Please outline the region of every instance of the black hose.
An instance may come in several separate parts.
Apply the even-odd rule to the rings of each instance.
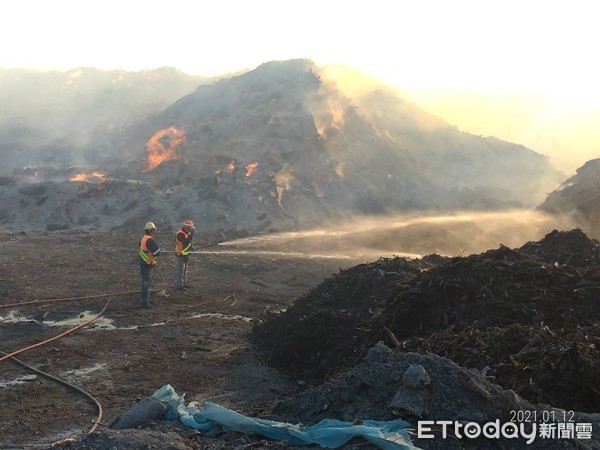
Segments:
[[[81,394],[92,402],[95,406],[97,410],[97,418],[93,426],[88,432],[89,435],[94,432],[101,423],[103,414],[103,410],[101,405],[96,398],[95,398],[90,394],[82,389],[64,380],[35,368],[12,356],[8,358],[15,363],[25,368],[42,376],[58,383]],[[0,350],[1,355],[6,356],[8,355]]]
[[[98,319],[104,312],[112,301],[113,295],[108,298],[106,303],[97,316],[70,329],[65,332],[46,340],[33,345],[29,346],[8,354],[0,351],[0,362],[8,359],[51,380],[63,385],[83,395],[92,401],[98,410],[98,416],[93,426],[88,432],[88,434],[93,433],[101,423],[103,412],[101,405],[93,396],[85,391],[61,379],[32,367],[14,357],[14,355],[18,354],[33,348],[39,347],[62,337]],[[117,286],[137,260],[137,256],[134,260],[127,264],[126,268],[122,273],[117,282]]]

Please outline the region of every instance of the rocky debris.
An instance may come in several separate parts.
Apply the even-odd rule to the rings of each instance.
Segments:
[[[289,421],[313,422],[329,416],[348,421],[367,419],[390,420],[399,416],[415,425],[417,420],[447,420],[452,421],[486,423],[498,420],[502,423],[510,422],[515,411],[536,411],[541,416],[541,411],[550,410],[545,406],[535,405],[522,399],[512,391],[501,388],[480,372],[463,368],[448,359],[432,354],[419,354],[408,352],[395,352],[380,342],[368,351],[362,362],[340,376],[317,387],[310,388],[297,396],[279,403],[273,412]],[[523,439],[491,439],[482,437],[477,439],[440,438],[439,433],[435,439],[416,439],[416,431],[412,438],[414,445],[424,449],[481,449],[504,448],[508,449],[539,448],[567,449],[584,448],[600,448],[598,428],[600,416],[575,414],[575,422],[593,422],[595,431],[593,438],[587,441],[571,439],[536,440],[528,446]],[[418,383],[412,386],[406,386],[407,372],[417,374]],[[419,411],[413,411],[416,404]],[[428,379],[429,383],[420,385]],[[553,410],[558,416],[559,410]]]
[[[467,257],[445,258],[425,258],[420,261],[403,259],[386,261],[387,269],[392,265],[405,276],[376,278],[373,264],[360,265],[332,277],[298,300],[284,314],[267,316],[256,328],[255,335],[274,363],[294,374],[312,381],[321,381],[353,366],[374,343],[383,339],[399,351],[431,352],[448,358],[465,367],[486,371],[500,385],[533,402],[581,411],[597,411],[600,406],[600,369],[597,337],[600,320],[600,266],[592,264],[584,267],[570,265],[569,261],[577,262],[577,256],[597,253],[597,243],[584,239],[579,231],[551,233],[538,243],[527,243],[526,249],[536,248],[540,257],[504,247]],[[556,265],[556,254],[565,262]]]
[[[431,379],[425,368],[419,364],[410,364],[402,376],[402,384],[394,396],[390,403],[390,407],[395,415],[422,417],[427,404],[430,400],[430,395],[428,389],[431,384]]]

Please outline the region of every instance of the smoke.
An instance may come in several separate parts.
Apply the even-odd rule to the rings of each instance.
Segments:
[[[345,96],[343,92],[338,87],[337,81],[329,77],[324,70],[320,76],[320,82],[318,94],[315,98],[310,99],[306,107],[313,117],[318,135],[323,139],[327,138],[328,132],[333,129],[340,130],[344,124],[346,112],[352,105],[349,97]]]
[[[572,174],[587,161],[600,156],[599,142],[600,132],[597,125],[600,118],[600,107],[597,103],[586,103],[572,99],[521,93],[490,93],[469,91],[405,89],[403,95],[413,100],[425,109],[474,134],[497,137],[504,140],[521,144],[549,157],[554,166],[568,175]]]
[[[63,168],[67,166],[85,166],[89,168],[98,168],[98,162],[103,163],[119,155],[119,149],[111,145],[114,135],[141,121],[149,115],[157,113],[183,96],[192,92],[201,84],[209,82],[206,78],[189,76],[168,68],[140,72],[106,71],[90,68],[80,68],[69,71],[36,71],[17,69],[8,70],[0,69],[0,103],[4,106],[0,112],[0,150],[3,158],[0,173],[10,174],[12,170],[30,166],[46,165]]]
[[[254,71],[200,89],[120,134],[94,134],[117,116],[131,123],[141,111],[156,111],[141,102],[130,102],[132,96],[144,94],[138,90],[128,91],[124,85],[137,79],[124,73],[114,79],[114,91],[96,90],[86,70],[73,73],[63,86],[70,93],[77,91],[87,101],[77,103],[77,112],[61,115],[68,125],[62,131],[88,129],[99,140],[92,145],[67,144],[61,152],[55,144],[35,158],[35,168],[7,173],[7,186],[17,174],[30,180],[66,180],[78,174],[105,173],[110,183],[93,188],[86,186],[68,187],[72,201],[59,204],[61,186],[47,186],[47,193],[29,194],[13,189],[16,208],[6,206],[6,225],[23,222],[12,213],[33,215],[50,205],[62,212],[52,212],[54,221],[62,226],[93,226],[102,229],[112,218],[114,226],[127,226],[138,214],[151,214],[155,220],[168,220],[170,216],[201,217],[209,230],[236,230],[236,236],[276,229],[287,230],[316,226],[326,220],[340,220],[353,214],[379,214],[375,227],[362,219],[344,225],[345,240],[324,241],[324,247],[352,245],[367,252],[454,253],[476,249],[456,232],[469,228],[471,237],[489,234],[490,224],[482,227],[476,219],[447,220],[443,229],[435,220],[405,216],[401,225],[390,226],[401,219],[380,217],[399,211],[484,210],[538,205],[539,181],[545,179],[543,160],[515,146],[462,133],[448,125],[435,129],[439,121],[375,82],[365,82],[365,78],[338,74],[335,80],[305,61],[267,63]],[[141,174],[141,162],[154,153],[157,157],[151,172]],[[127,180],[148,181],[139,192],[133,192]],[[396,248],[382,246],[383,242],[399,244]],[[124,149],[132,149],[132,155],[122,155]],[[120,101],[129,105],[120,109]]]
[[[501,212],[458,212],[442,215],[402,215],[376,218],[359,218],[336,225],[299,232],[279,233],[231,241],[224,244],[230,252],[234,248],[241,252],[277,252],[293,256],[322,257],[329,255],[367,261],[394,256],[419,257],[429,254],[437,254],[445,256],[464,256],[481,252],[504,245],[511,248],[517,248],[529,241],[537,241],[554,229],[570,229],[574,226],[565,219],[560,219],[543,213],[526,210],[514,210]]]
[[[362,186],[364,192],[372,192],[389,205],[398,204],[404,209],[427,207],[436,202],[432,197],[447,205],[446,201],[441,200],[442,192],[434,193],[435,189],[448,191],[456,202],[449,207],[475,209],[481,208],[476,203],[482,204],[484,208],[535,207],[564,180],[564,175],[548,163],[547,158],[520,145],[490,137],[483,137],[460,131],[453,125],[419,107],[400,92],[341,65],[332,65],[319,70],[319,92],[306,107],[313,116],[318,134],[337,175],[352,184]],[[386,177],[404,193],[413,186],[416,193],[403,200],[385,198],[391,186],[380,189],[382,177]]]

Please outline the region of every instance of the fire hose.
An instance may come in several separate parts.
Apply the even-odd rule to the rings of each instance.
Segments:
[[[4,361],[9,359],[15,363],[36,373],[60,384],[81,394],[90,400],[95,406],[97,410],[97,418],[88,432],[89,435],[95,431],[102,422],[103,412],[101,404],[90,394],[82,389],[54,376],[33,367],[16,358],[15,356],[35,348],[40,347],[49,343],[57,340],[86,326],[100,318],[106,310],[111,302],[114,296],[131,294],[140,291],[128,291],[114,293],[89,296],[58,298],[0,305],[0,309],[4,308],[20,306],[43,303],[49,303],[79,300],[85,300],[109,297],[103,307],[97,315],[57,335],[45,340],[9,353],[0,351],[0,362]],[[132,265],[137,261],[137,256],[126,268],[117,282],[118,285]],[[199,249],[209,248],[218,246],[220,244],[213,244],[199,247]],[[164,251],[164,253],[177,253],[174,251]],[[189,253],[202,253],[193,251]]]
[[[35,372],[72,389],[82,394],[93,402],[97,409],[97,419],[91,428],[88,432],[89,435],[94,432],[100,424],[102,420],[103,412],[101,405],[92,395],[77,387],[65,381],[27,365],[14,356],[25,352],[34,348],[40,347],[63,337],[93,322],[102,316],[112,300],[114,294],[110,294],[104,306],[97,315],[69,329],[64,332],[45,340],[9,353],[0,352],[0,362],[10,359],[15,362]],[[137,256],[132,262],[128,264],[126,268],[122,273],[117,282],[119,284],[131,267],[137,260]]]
[[[138,290],[133,291],[127,291],[104,294],[91,295],[85,296],[71,297],[53,298],[6,304],[0,304],[0,309],[30,305],[72,301],[81,300],[88,300],[133,294],[141,292]],[[219,244],[214,244],[198,247],[200,249],[215,247],[221,245]],[[167,251],[161,250],[161,253],[178,253],[175,251]],[[149,292],[159,292],[163,289],[154,289]],[[188,254],[197,254],[202,252],[193,251]]]
[[[103,412],[102,406],[95,397],[82,389],[66,381],[31,366],[18,359],[13,356],[10,356],[11,361],[31,371],[51,380],[77,392],[86,397],[94,404],[97,410],[97,418],[92,427],[88,433],[93,433],[101,423]],[[8,356],[5,352],[0,351],[0,355]]]
[[[108,297],[135,294],[140,292],[138,289],[133,291],[128,291],[105,294],[100,294],[88,296],[73,297],[55,298],[45,299],[23,302],[14,303],[10,304],[0,304],[0,309],[5,308],[22,306],[38,304],[45,304],[59,302],[63,302],[79,300],[89,300],[103,298]],[[149,292],[160,292],[162,289],[154,289]]]

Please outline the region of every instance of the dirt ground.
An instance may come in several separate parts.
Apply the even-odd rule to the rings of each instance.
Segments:
[[[154,310],[140,309],[139,294],[116,295],[106,298],[67,301],[6,308],[8,304],[54,298],[77,297],[139,290],[139,277],[136,258],[137,234],[127,233],[82,234],[64,232],[41,235],[0,234],[0,351],[9,353],[57,335],[95,315],[111,300],[102,317],[91,324],[46,345],[29,350],[17,356],[23,362],[70,382],[96,397],[103,409],[102,424],[108,425],[137,402],[168,383],[180,394],[186,393],[186,401],[211,401],[248,415],[258,416],[270,410],[274,403],[298,392],[300,383],[265,365],[249,339],[253,324],[269,310],[276,311],[289,306],[293,300],[342,268],[352,267],[362,261],[328,258],[303,258],[296,255],[248,253],[235,246],[211,248],[190,258],[188,280],[194,287],[183,293],[174,291],[175,258],[172,253],[162,255],[156,269],[152,288],[163,290],[152,294]],[[60,385],[32,373],[6,359],[0,365],[0,448],[46,448],[56,441],[84,436],[96,420],[96,410],[89,401]],[[156,238],[164,250],[171,250],[172,236],[160,235]],[[53,322],[71,320],[62,325]]]

